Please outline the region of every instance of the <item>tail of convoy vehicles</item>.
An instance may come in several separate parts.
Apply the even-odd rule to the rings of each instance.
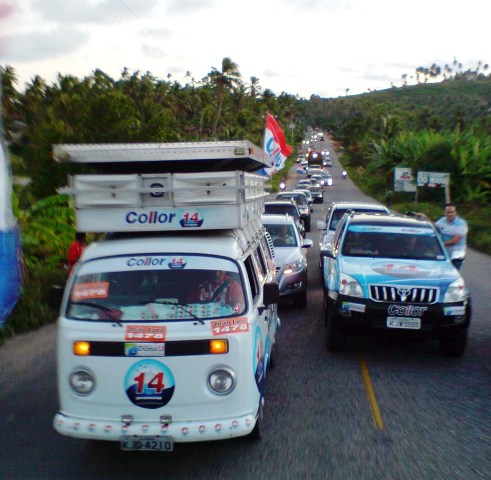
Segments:
[[[108,233],[103,240],[89,245],[68,279],[58,322],[57,360],[60,409],[54,420],[54,427],[61,434],[79,438],[119,442],[123,450],[173,450],[174,443],[216,440],[248,435],[260,437],[267,369],[272,363],[278,324],[277,304],[279,293],[275,277],[274,249],[260,221],[265,195],[265,178],[252,172],[267,165],[260,148],[244,141],[160,144],[61,145],[53,148],[57,161],[87,164],[98,174],[70,176],[70,185],[60,191],[71,196],[75,209],[78,231]],[[219,271],[226,272],[226,288],[233,284],[235,299],[231,300],[218,288],[211,287]]]

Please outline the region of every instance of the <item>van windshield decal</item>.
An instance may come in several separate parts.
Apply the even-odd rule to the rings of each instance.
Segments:
[[[67,317],[83,320],[110,320],[105,311],[117,311],[118,322],[200,320],[226,318],[244,314],[246,309],[246,294],[242,277],[236,264],[228,259],[193,255],[182,256],[178,255],[161,256],[154,255],[119,257],[88,262],[79,269],[72,285],[67,310]]]

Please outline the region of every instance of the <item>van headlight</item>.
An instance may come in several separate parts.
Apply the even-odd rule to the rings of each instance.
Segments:
[[[344,273],[340,273],[340,277],[339,294],[352,297],[358,297],[362,298],[364,297],[362,288],[359,282],[354,278]]]
[[[459,302],[465,300],[465,296],[466,296],[464,280],[461,277],[450,284],[445,293],[443,301],[445,303],[450,303]]]
[[[89,395],[94,389],[96,384],[94,375],[89,369],[79,368],[71,373],[69,380],[70,385],[72,389],[76,394],[81,395]]]
[[[208,386],[212,392],[218,395],[226,395],[230,393],[234,390],[236,383],[236,377],[235,372],[231,369],[227,367],[218,367],[209,374],[208,379]]]

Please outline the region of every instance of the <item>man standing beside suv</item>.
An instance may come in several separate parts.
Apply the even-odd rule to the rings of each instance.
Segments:
[[[435,222],[435,226],[441,235],[445,246],[447,249],[451,257],[458,255],[458,258],[454,258],[453,262],[457,269],[460,269],[464,261],[466,249],[466,240],[468,231],[468,227],[467,223],[464,219],[457,215],[456,205],[452,203],[447,203],[444,207],[444,213],[445,215]]]

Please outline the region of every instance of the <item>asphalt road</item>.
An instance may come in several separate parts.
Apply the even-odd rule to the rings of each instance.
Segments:
[[[58,479],[308,479],[487,480],[491,478],[491,322],[487,311],[491,280],[491,257],[470,251],[462,272],[473,296],[473,319],[468,350],[461,359],[446,358],[439,353],[437,343],[430,341],[409,342],[374,339],[354,339],[347,352],[332,354],[325,347],[321,286],[318,268],[318,232],[314,226],[332,200],[360,200],[365,198],[348,179],[343,181],[337,156],[332,151],[334,186],[326,195],[325,204],[315,206],[310,237],[316,242],[310,252],[308,308],[298,310],[287,302],[280,304],[281,328],[278,335],[277,365],[269,373],[266,397],[264,436],[260,441],[237,439],[229,441],[177,445],[174,453],[122,453],[117,445],[83,441],[61,436],[53,430],[52,421],[57,409],[55,350],[56,327],[53,323],[37,331],[11,339],[0,350],[0,480]]]

